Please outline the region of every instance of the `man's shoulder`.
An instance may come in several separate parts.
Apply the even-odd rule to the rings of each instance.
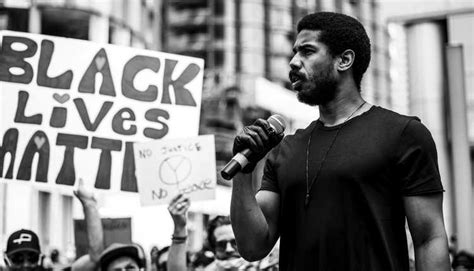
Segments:
[[[373,114],[373,115],[387,125],[391,127],[401,126],[402,128],[406,126],[410,121],[415,120],[419,122],[421,122],[420,118],[416,116],[407,115],[399,113],[389,109],[379,106],[374,105],[372,110],[374,110],[375,114]]]
[[[380,106],[374,105],[374,107],[379,113],[381,115],[385,117],[395,119],[410,120],[415,119],[419,120],[420,119],[416,116],[402,114],[387,108]]]

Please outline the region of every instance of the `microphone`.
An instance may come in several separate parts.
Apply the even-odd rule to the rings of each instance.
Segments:
[[[249,162],[248,158],[252,155],[252,151],[248,148],[241,151],[234,156],[225,166],[221,171],[221,175],[224,179],[229,180],[233,178],[236,174],[246,166]],[[279,115],[276,114],[271,116],[266,120],[269,122],[270,126],[274,133],[279,134],[283,133],[285,129],[285,123],[283,118]]]

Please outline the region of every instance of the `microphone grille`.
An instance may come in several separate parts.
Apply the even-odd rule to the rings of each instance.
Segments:
[[[268,119],[269,124],[270,124],[277,134],[279,134],[283,133],[286,127],[285,122],[285,121],[282,116],[276,114],[271,116]]]

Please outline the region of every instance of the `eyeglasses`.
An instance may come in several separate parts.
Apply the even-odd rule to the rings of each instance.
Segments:
[[[221,240],[216,242],[216,250],[219,251],[225,251],[227,247],[227,245],[229,242],[234,250],[237,250],[237,246],[236,241],[235,239],[231,239],[229,240]]]
[[[34,265],[38,263],[40,255],[36,253],[32,252],[27,252],[29,253],[14,253],[13,255],[9,256],[9,261],[10,259],[11,264],[17,266],[22,265],[26,263],[32,265]]]

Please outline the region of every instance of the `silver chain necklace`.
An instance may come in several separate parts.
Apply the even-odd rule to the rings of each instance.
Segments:
[[[328,148],[325,153],[317,171],[316,174],[312,180],[310,184],[309,181],[309,163],[310,147],[312,136],[313,133],[316,126],[316,124],[312,129],[307,143],[306,152],[306,193],[304,205],[306,209],[307,205],[308,206],[311,196],[310,198],[310,193],[314,183],[315,183],[319,176],[324,163],[325,163],[328,154],[335,142],[340,130],[341,130],[343,124],[347,122],[350,118],[366,104],[366,100],[360,105],[358,106],[356,110],[355,110],[340,124],[336,131],[335,135],[332,140]]]

